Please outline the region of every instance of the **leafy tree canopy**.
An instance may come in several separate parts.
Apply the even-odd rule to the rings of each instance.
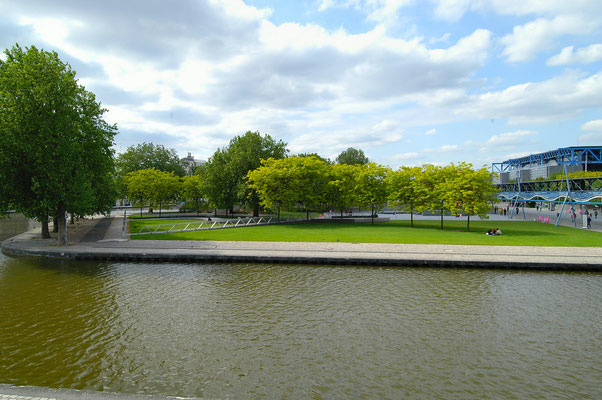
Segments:
[[[302,157],[294,156],[276,160],[272,158],[262,161],[262,166],[248,173],[247,178],[249,187],[257,192],[263,206],[271,208],[275,206],[279,209],[283,205],[293,206],[298,205],[303,207],[308,214],[311,209],[316,209],[327,201],[327,184],[330,178],[329,169],[330,165],[316,157]]]
[[[295,156],[300,157],[314,157],[328,164],[332,164],[332,162],[329,158],[325,158],[320,155],[317,153],[300,153]]]
[[[336,159],[336,163],[341,164],[357,165],[361,165],[368,164],[369,160],[362,150],[358,150],[350,146],[348,149],[342,152],[338,155]]]
[[[278,159],[286,157],[289,152],[284,141],[275,141],[270,135],[263,136],[258,132],[247,131],[244,135],[234,137],[227,147],[217,150],[209,160],[200,170],[203,191],[208,198],[210,204],[217,208],[231,209],[234,204],[247,204],[253,208],[255,216],[259,211],[259,199],[256,192],[252,189],[248,188],[244,180],[248,172],[261,166],[261,161],[270,158]]]
[[[148,204],[150,207],[159,206],[159,213],[161,214],[162,205],[167,203],[176,199],[180,193],[181,189],[181,184],[180,179],[171,172],[161,171],[154,169],[143,169],[128,173],[125,178],[128,196],[134,204],[141,208]]]
[[[70,66],[59,59],[57,53],[40,50],[33,46],[24,49],[17,45],[5,51],[6,61],[0,61],[0,155],[0,206],[13,208],[31,218],[35,218],[42,222],[43,237],[49,237],[48,222],[50,217],[59,216],[59,245],[64,240],[64,216],[67,211],[78,216],[109,211],[115,200],[114,169],[112,146],[117,127],[108,124],[102,119],[105,112],[93,94],[79,85]]]
[[[162,145],[156,145],[152,143],[144,143],[135,146],[131,146],[123,153],[118,155],[116,161],[117,171],[120,176],[126,176],[128,173],[144,169],[155,169],[159,171],[172,172],[178,176],[184,176],[186,173],[175,150],[166,148]]]

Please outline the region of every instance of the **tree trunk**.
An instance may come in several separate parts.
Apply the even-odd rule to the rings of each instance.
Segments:
[[[374,222],[374,206],[372,206],[371,209],[371,223],[373,226]]]
[[[196,210],[198,216],[199,214],[199,198],[196,198]]]
[[[278,209],[277,220],[279,224],[280,221],[280,207],[279,205]]]
[[[253,210],[253,217],[259,217],[259,204],[255,204]]]
[[[467,215],[467,232],[471,231],[470,230],[470,215]]]
[[[53,232],[56,233],[58,232],[58,217],[56,214],[53,219]]]
[[[66,229],[67,229],[65,213],[65,205],[61,203],[58,207],[57,213],[58,225],[58,235],[57,237],[59,246],[67,246],[66,239]]]
[[[70,223],[72,226],[75,222],[74,216],[72,213],[70,216]]]
[[[309,221],[309,211],[310,210],[306,209],[306,220]]]
[[[412,207],[410,211],[411,217],[411,227],[413,227],[413,209]]]
[[[51,238],[49,230],[49,222],[47,221],[43,221],[41,222],[42,226],[42,239],[47,239]]]
[[[159,202],[159,216],[161,217],[162,206],[162,202],[160,200]]]
[[[443,230],[443,210],[441,207],[440,212],[440,213],[441,221],[440,219],[441,230]]]

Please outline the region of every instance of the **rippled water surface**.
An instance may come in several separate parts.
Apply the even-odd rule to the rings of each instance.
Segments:
[[[89,263],[0,257],[0,383],[215,398],[535,398],[602,398],[601,332],[602,310],[602,279],[600,274],[533,273],[500,271],[272,265],[228,265],[112,263]]]

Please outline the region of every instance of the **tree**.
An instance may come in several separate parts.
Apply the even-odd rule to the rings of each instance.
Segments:
[[[497,190],[491,180],[491,175],[485,167],[478,170],[474,170],[471,164],[461,163],[456,166],[452,164],[453,173],[444,184],[445,188],[445,197],[451,213],[455,215],[466,214],[467,218],[467,231],[470,231],[470,215],[476,215],[482,218],[487,218],[487,212],[489,211],[491,202],[495,202]]]
[[[341,220],[343,217],[343,211],[357,203],[357,197],[355,189],[359,166],[355,165],[341,164],[334,164],[330,166],[330,178],[328,184],[328,202],[333,206],[340,211]]]
[[[286,168],[282,168],[279,162],[272,158],[262,161],[262,165],[258,168],[248,172],[246,179],[249,187],[256,192],[260,200],[260,204],[266,208],[275,209],[277,210],[278,221],[280,221],[280,212],[282,207],[291,206],[297,201],[298,194],[296,188],[290,184],[290,175]]]
[[[342,152],[338,155],[336,159],[336,163],[340,164],[359,165],[364,165],[369,163],[369,159],[367,158],[362,150],[358,150],[350,146],[348,149]]]
[[[159,214],[161,217],[162,205],[175,200],[179,197],[181,190],[181,182],[179,177],[175,176],[173,172],[157,171],[153,181],[149,185],[151,192],[151,202],[152,206],[159,205]]]
[[[127,190],[127,194],[134,204],[140,207],[140,211],[142,216],[142,207],[147,204],[151,206],[159,205],[159,215],[161,215],[162,205],[165,203],[175,199],[179,193],[181,187],[179,178],[171,172],[159,171],[152,169],[143,169],[137,171],[131,172],[125,177]]]
[[[246,186],[244,179],[250,171],[260,167],[261,161],[270,158],[278,159],[286,157],[288,150],[285,142],[273,140],[269,135],[262,136],[259,132],[247,131],[244,135],[233,137],[228,146],[222,149],[218,149],[205,165],[200,170],[204,190],[211,204],[218,208],[232,209],[235,203],[248,204],[253,210],[253,215],[258,216],[260,202],[256,192]]]
[[[372,163],[360,166],[357,170],[355,191],[359,204],[363,206],[371,208],[372,220],[373,224],[376,210],[386,205],[388,196],[387,176],[390,171],[388,168]]]
[[[56,53],[39,50],[33,46],[23,49],[18,44],[11,49],[5,51],[6,61],[0,61],[0,183],[0,204],[3,208],[10,207],[30,218],[37,218],[42,224],[42,237],[49,238],[48,221],[53,216],[58,216],[59,228],[59,244],[64,244],[65,212],[81,216],[98,212],[108,212],[114,203],[115,195],[113,154],[111,148],[117,129],[103,120],[105,111],[96,100],[94,95],[79,85],[70,66],[61,61]]]
[[[332,164],[332,162],[330,159],[322,157],[322,156],[317,153],[300,153],[295,156],[300,157],[315,157],[324,162],[328,164]]]
[[[126,176],[128,173],[144,169],[155,169],[158,171],[172,172],[178,176],[185,176],[186,172],[180,161],[179,157],[174,149],[169,149],[163,146],[145,142],[135,146],[131,146],[127,148],[126,152],[118,155],[116,161],[117,171],[119,176]]]
[[[443,174],[440,167],[429,164],[422,165],[422,171],[415,176],[415,181],[416,209],[419,213],[441,211],[441,229],[443,229],[443,210],[441,194],[441,184],[443,181]]]
[[[390,190],[389,200],[399,208],[401,208],[405,211],[409,211],[411,216],[411,225],[413,228],[413,214],[418,204],[417,187],[417,178],[422,172],[422,167],[401,167],[398,171],[392,172],[388,175],[388,182]]]
[[[315,157],[300,157],[294,156],[276,160],[272,158],[262,161],[262,166],[248,173],[247,178],[248,186],[257,192],[262,205],[267,206],[277,205],[279,208],[283,205],[302,205],[306,212],[307,219],[309,219],[309,211],[317,208],[326,202],[326,188],[329,177],[329,165]]]
[[[183,199],[188,200],[194,200],[197,214],[199,213],[199,203],[203,196],[203,193],[201,189],[201,177],[198,175],[187,175],[182,178],[182,195]]]
[[[226,211],[231,210],[236,202],[238,191],[238,186],[230,170],[230,166],[228,162],[228,155],[226,149],[218,149],[210,159],[203,165],[198,168],[198,172],[201,182],[201,190],[207,198],[209,205],[216,209],[221,208],[225,209]]]

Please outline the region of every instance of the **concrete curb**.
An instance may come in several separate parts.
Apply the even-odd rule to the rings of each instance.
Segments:
[[[9,255],[43,257],[62,259],[131,262],[181,262],[204,263],[269,263],[292,264],[334,265],[387,266],[495,269],[549,270],[602,272],[602,259],[599,255],[567,257],[560,255],[553,255],[543,258],[538,255],[523,254],[477,253],[476,248],[473,254],[465,252],[458,254],[453,253],[455,246],[445,246],[450,253],[446,255],[439,252],[434,253],[426,246],[423,251],[373,251],[353,253],[321,249],[309,250],[301,250],[297,243],[277,243],[282,249],[237,249],[221,248],[207,249],[178,247],[169,249],[124,247],[102,248],[87,246],[75,246],[67,248],[51,247],[26,247],[23,242],[2,242],[2,251]],[[337,244],[319,243],[319,245],[332,247]],[[371,247],[364,244],[362,248]],[[177,246],[181,243],[170,243]]]
[[[86,390],[64,389],[58,389],[30,386],[16,386],[4,384],[0,384],[0,400],[203,400],[198,398],[150,395],[133,394],[102,392],[98,392]]]

